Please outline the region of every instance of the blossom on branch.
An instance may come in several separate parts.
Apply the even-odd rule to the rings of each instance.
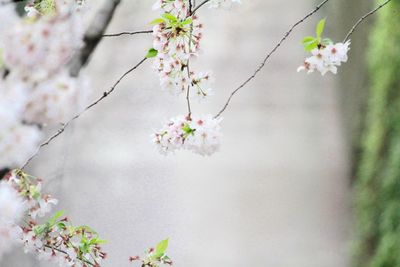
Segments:
[[[0,257],[14,246],[19,244],[23,246],[26,253],[31,253],[37,256],[39,260],[52,262],[60,266],[80,266],[84,267],[91,266],[99,267],[102,260],[106,258],[106,253],[100,248],[104,242],[94,230],[87,226],[73,226],[66,217],[63,217],[64,211],[58,212],[42,224],[37,221],[37,217],[43,217],[49,213],[54,205],[56,205],[58,201],[47,194],[41,193],[42,185],[42,180],[27,174],[19,170],[14,170],[6,175],[4,179],[0,184]],[[24,222],[20,225],[20,220]]]
[[[311,73],[317,70],[323,75],[330,71],[335,74],[337,73],[337,66],[340,66],[342,62],[347,62],[348,58],[347,53],[350,49],[350,40],[345,43],[338,43],[334,44],[322,45],[318,48],[316,48],[311,51],[312,55],[305,60],[303,65],[299,67],[297,71],[301,71],[304,70],[308,72],[306,73]]]
[[[19,195],[17,191],[5,182],[0,182],[0,260],[4,254],[9,252],[14,246],[18,244],[18,240],[20,240],[22,233],[21,229],[18,225],[19,221],[22,217],[25,211],[25,207],[22,199]]]
[[[193,152],[204,156],[214,154],[220,148],[221,128],[220,124],[222,120],[221,118],[215,118],[211,115],[203,115],[201,116],[179,116],[171,119],[158,131],[153,136],[153,141],[156,145],[161,153],[165,155],[182,149],[189,150]]]
[[[347,62],[348,58],[347,54],[350,49],[350,40],[343,43],[338,43],[334,44],[329,38],[322,38],[322,34],[324,30],[325,24],[326,19],[321,19],[317,25],[316,30],[316,37],[310,36],[305,37],[302,42],[306,51],[311,52],[312,56],[305,59],[304,64],[297,69],[298,72],[304,70],[308,72],[306,73],[311,73],[317,70],[323,75],[330,71],[335,74],[337,73],[337,67],[341,65],[342,62]]]
[[[42,132],[38,126],[43,126],[53,123],[63,123],[82,110],[88,96],[87,81],[82,77],[70,77],[67,69],[70,59],[83,44],[83,11],[81,7],[81,1],[71,0],[43,0],[41,1],[27,1],[26,6],[30,15],[18,17],[13,5],[0,6],[0,13],[2,20],[0,27],[0,72],[2,76],[0,80],[0,168],[7,168],[19,167],[36,151],[42,136]]]
[[[188,0],[161,0],[156,2],[152,8],[162,10],[163,14],[151,23],[154,24],[153,31],[154,40],[152,49],[157,52],[152,56],[155,57],[153,66],[159,75],[161,88],[175,95],[181,94],[188,90],[194,89],[195,93],[191,95],[203,99],[212,94],[210,88],[203,88],[202,81],[209,81],[209,74],[197,73],[190,68],[190,60],[195,59],[198,55],[203,34],[203,25],[199,20],[197,16],[191,14],[191,7]]]

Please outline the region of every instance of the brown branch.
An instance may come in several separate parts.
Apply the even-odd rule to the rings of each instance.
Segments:
[[[198,10],[199,9],[204,5],[210,1],[211,0],[204,0],[203,2],[198,5],[198,6],[193,9],[194,10],[190,12],[190,16],[195,14]],[[195,2],[194,5],[195,7]]]
[[[390,0],[386,0],[385,2],[381,4],[377,7],[360,18],[356,23],[351,29],[347,35],[346,36],[343,42],[344,43],[349,40],[350,37],[354,32],[359,25],[367,18],[375,13],[390,2],[392,1]]]
[[[300,20],[295,23],[284,35],[282,38],[273,49],[269,52],[260,65],[249,78],[248,78],[238,87],[231,93],[228,99],[221,110],[218,113],[214,118],[218,118],[226,109],[229,105],[234,95],[256,77],[259,72],[263,69],[269,59],[278,49],[282,44],[288,37],[296,27],[302,23],[318,11],[321,7],[325,5],[329,0],[325,0],[304,17]]]
[[[117,37],[125,35],[131,35],[146,34],[154,32],[151,30],[140,30],[142,31],[125,32],[116,33],[112,34],[103,34],[102,37]]]
[[[120,4],[121,0],[105,0],[104,4],[97,13],[94,18],[86,32],[84,38],[84,45],[80,51],[71,59],[69,72],[72,77],[77,77],[80,71],[88,62],[92,54],[101,40],[103,35],[105,31],[112,19],[116,9],[119,4]]]
[[[70,120],[63,124],[61,128],[57,130],[57,132],[52,135],[44,142],[39,146],[37,150],[25,163],[20,169],[23,170],[27,167],[32,160],[38,156],[42,148],[48,145],[55,139],[62,134],[71,123],[75,120],[79,118],[87,111],[98,104],[111,94],[116,88],[121,81],[129,74],[135,70],[142,64],[146,61],[147,58],[144,58],[138,63],[133,67],[124,73],[113,85],[109,90],[104,92],[101,97],[100,97],[95,101],[91,104],[89,105],[82,111],[70,119]]]

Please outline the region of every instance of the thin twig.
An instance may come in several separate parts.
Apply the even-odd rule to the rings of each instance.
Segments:
[[[277,50],[288,37],[296,27],[302,23],[307,19],[310,17],[329,1],[330,0],[325,0],[321,3],[313,10],[300,20],[297,22],[286,32],[282,38],[273,49],[269,52],[260,65],[249,78],[248,78],[238,87],[231,93],[227,101],[223,107],[218,113],[214,118],[218,118],[226,109],[229,105],[231,100],[236,93],[244,87],[257,76],[257,75],[264,67],[269,59]]]
[[[188,58],[186,68],[187,69],[188,81],[189,83],[187,87],[186,99],[188,111],[188,117],[191,118],[192,110],[191,112],[190,94],[190,89],[191,85],[190,80],[190,58]],[[192,41],[193,31],[193,24],[192,24],[190,29],[189,44],[189,53],[190,53]],[[189,14],[193,14],[192,12],[194,7],[192,4],[192,0],[189,0]]]
[[[116,33],[112,34],[105,34],[101,36],[103,37],[117,37],[125,35],[131,35],[146,34],[154,32],[151,30],[140,30],[142,31],[125,32]]]
[[[375,13],[380,9],[386,5],[390,2],[392,1],[390,0],[386,0],[385,2],[381,4],[376,8],[366,14],[359,19],[346,36],[343,42],[344,43],[349,40],[350,37],[354,32],[359,25],[367,18]]]
[[[190,15],[194,15],[197,11],[199,9],[204,5],[210,1],[211,0],[204,0],[203,2],[198,5],[198,6],[194,8],[192,12],[190,12]]]
[[[190,86],[192,85],[188,84],[186,96],[186,99],[188,111],[188,117],[190,118],[192,113],[191,109],[190,96]],[[189,64],[189,60],[188,62],[187,68],[188,78],[190,82],[190,75]]]
[[[67,256],[72,256],[70,255],[65,251],[58,248],[47,245],[44,245],[44,247],[58,252],[63,254]],[[84,263],[90,265],[90,266],[94,266],[96,265],[91,262],[85,259],[79,257],[78,259]]]
[[[129,74],[135,70],[148,59],[144,58],[138,63],[133,67],[124,73],[113,85],[109,90],[104,92],[101,97],[99,97],[96,101],[89,105],[82,111],[70,119],[70,120],[63,124],[61,128],[38,147],[37,151],[30,157],[20,169],[23,170],[27,167],[32,160],[38,156],[42,148],[48,145],[55,139],[63,133],[66,129],[72,122],[80,117],[87,111],[98,104],[111,94],[116,88],[121,81]]]

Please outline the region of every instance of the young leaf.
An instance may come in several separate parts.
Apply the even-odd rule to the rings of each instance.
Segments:
[[[167,239],[166,239],[162,241],[157,244],[155,251],[156,254],[164,254],[166,251],[168,247],[169,240]]]
[[[56,224],[57,220],[66,212],[64,211],[60,211],[56,213],[53,217],[49,219],[48,223],[52,226]]]
[[[320,20],[317,25],[316,32],[317,38],[319,38],[320,39],[324,30],[326,19],[325,17],[324,19]]]
[[[191,24],[193,21],[193,19],[192,18],[188,18],[180,23],[183,25]]]
[[[148,24],[153,25],[164,23],[166,21],[162,18],[157,18],[155,19]]]
[[[150,48],[147,53],[146,58],[152,58],[157,56],[158,55],[158,51],[156,49],[152,48]]]
[[[302,40],[303,45],[304,44],[306,44],[312,42],[316,40],[316,38],[311,36],[308,36],[306,37]]]
[[[170,21],[171,22],[176,22],[177,20],[177,18],[173,15],[170,13],[166,13],[162,14],[162,17]]]
[[[305,49],[307,52],[311,51],[316,48],[317,48],[319,43],[318,44],[318,40],[315,39],[314,41],[304,44],[305,48]]]

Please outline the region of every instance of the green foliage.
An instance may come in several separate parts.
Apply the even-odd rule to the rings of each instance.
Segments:
[[[150,48],[147,53],[146,56],[146,58],[152,58],[157,56],[158,55],[158,51],[156,49],[152,48]]]
[[[34,3],[34,7],[43,15],[53,15],[56,10],[56,5],[55,0],[35,0]]]
[[[86,265],[89,261],[91,266],[95,266],[96,260],[92,262],[86,257],[89,255],[98,255],[102,254],[99,246],[107,242],[99,238],[98,234],[91,228],[87,226],[75,226],[68,222],[67,218],[62,218],[64,211],[60,211],[56,213],[44,223],[34,226],[33,230],[37,238],[41,239],[47,248],[58,250],[66,248],[73,249],[77,254],[77,259]]]
[[[157,260],[159,261],[165,254],[168,247],[169,240],[167,239],[165,239],[158,243],[156,247],[154,252],[151,257],[153,260]]]
[[[195,129],[192,129],[188,123],[185,123],[183,127],[182,126],[182,130],[184,133],[184,137],[186,138],[190,135],[194,135]]]
[[[326,20],[326,18],[325,18],[321,20],[320,20],[317,25],[316,30],[316,35],[318,39],[321,39],[323,31],[324,31]]]
[[[137,256],[130,259],[133,263],[135,261],[139,261],[141,262],[141,266],[156,267],[164,266],[169,265],[171,267],[172,263],[171,259],[167,256],[166,251],[168,248],[169,243],[169,239],[166,239],[161,241],[157,244],[155,249],[152,248],[147,251],[144,257]]]
[[[305,37],[302,41],[305,51],[309,52],[316,48],[317,48],[321,45],[327,45],[333,43],[331,42],[333,41],[328,38],[322,38],[322,35],[324,31],[326,20],[326,18],[320,20],[317,25],[316,28],[316,37],[310,36]]]
[[[375,26],[370,40],[369,61],[370,85],[369,108],[365,123],[366,127],[362,141],[363,152],[359,166],[355,188],[356,236],[356,252],[354,260],[354,267],[400,267],[400,76],[399,72],[400,66],[400,16],[393,16],[393,10],[400,10],[400,1],[394,1],[378,13],[378,20]]]
[[[193,21],[192,17],[189,17],[185,19],[180,19],[178,18],[174,15],[170,13],[165,13],[160,16],[162,17],[157,18],[150,22],[150,25],[165,24],[166,28],[172,29],[170,30],[174,32],[178,29],[181,31],[185,32],[185,28],[187,30],[191,28],[185,27],[187,28],[184,27],[193,23]]]

